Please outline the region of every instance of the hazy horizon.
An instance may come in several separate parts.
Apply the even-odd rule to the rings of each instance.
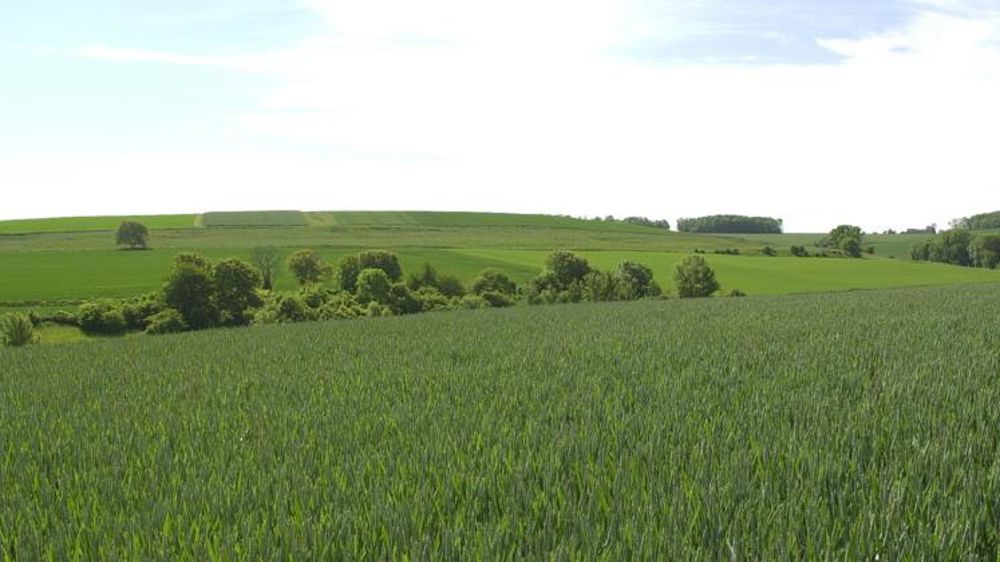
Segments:
[[[8,6],[0,33],[0,181],[5,193],[0,218],[162,214],[251,209],[360,210],[406,209],[664,218],[730,213],[782,217],[787,232],[823,232],[840,223],[858,224],[867,231],[914,228],[1000,208],[1000,174],[993,141],[1000,115],[1000,5],[980,0],[804,1],[749,1],[733,6],[719,0],[572,2],[568,0],[491,2],[374,0],[361,4],[338,0],[188,0],[144,7],[122,0],[54,1]]]

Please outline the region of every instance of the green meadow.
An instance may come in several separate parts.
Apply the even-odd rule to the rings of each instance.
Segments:
[[[849,260],[845,259],[707,255],[706,259],[716,271],[724,290],[739,289],[750,294],[781,294],[1000,281],[1000,271],[954,267],[949,265],[878,259]],[[80,300],[93,297],[126,297],[160,289],[175,254],[185,248],[131,252],[114,250],[13,252],[0,254],[5,273],[0,288],[0,302],[9,304]],[[504,269],[516,282],[524,283],[539,273],[550,250],[389,248],[399,253],[405,271],[415,271],[427,262],[468,282],[486,266]],[[687,253],[592,250],[578,251],[596,267],[610,269],[625,259],[649,265],[668,291],[674,267]],[[249,248],[190,248],[214,259],[233,257],[249,259]],[[332,262],[363,248],[320,248],[318,254]],[[277,289],[293,289],[297,284],[286,272],[278,278]]]
[[[321,212],[275,211],[136,217],[151,227],[151,251],[115,250],[112,231],[123,217],[50,219],[0,222],[0,302],[7,307],[45,306],[95,297],[126,297],[159,289],[175,253],[194,250],[214,259],[230,257],[248,258],[253,246],[275,246],[285,255],[299,248],[313,248],[329,262],[363,249],[385,248],[399,253],[404,269],[412,272],[427,262],[468,282],[485,267],[500,267],[520,284],[539,274],[546,255],[557,248],[576,251],[600,268],[610,268],[624,260],[638,261],[651,267],[667,291],[675,263],[695,250],[705,250],[725,290],[739,289],[750,294],[778,294],[997,281],[1000,277],[995,271],[911,262],[908,258],[888,259],[887,252],[900,253],[922,235],[876,235],[865,239],[877,248],[875,255],[859,260],[811,258],[763,257],[758,253],[767,244],[784,251],[792,244],[812,246],[823,236],[818,234],[751,235],[733,236],[693,235],[634,225],[555,216],[490,213],[402,212]],[[278,289],[293,289],[294,280],[287,273],[278,278]],[[740,256],[712,254],[723,249],[740,250]]]
[[[114,231],[122,221],[136,221],[144,224],[151,229],[189,229],[194,227],[198,215],[184,215],[119,216],[49,218],[0,221],[0,234],[24,234],[44,232],[61,232]]]
[[[874,256],[908,261],[912,258],[910,252],[913,244],[925,240],[931,236],[927,234],[864,234],[862,246],[872,246],[875,251]],[[817,244],[826,236],[822,233],[784,233],[782,234],[739,234],[741,239],[763,245],[769,245],[781,252],[787,253],[790,247],[794,245],[806,247],[810,251],[821,251]]]

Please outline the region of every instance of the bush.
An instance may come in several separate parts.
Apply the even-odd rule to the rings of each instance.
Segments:
[[[327,292],[325,301],[321,309],[318,310],[318,319],[328,320],[333,319],[345,319],[358,317],[364,315],[364,311],[355,298],[353,294],[343,291],[337,292]]]
[[[688,256],[676,268],[674,276],[678,294],[682,298],[689,298],[708,297],[718,291],[720,286],[716,279],[714,271],[702,256]]]
[[[747,296],[746,293],[738,289],[734,289],[729,292],[728,296],[731,297],[743,297]]]
[[[460,297],[466,293],[464,285],[459,278],[453,275],[445,274],[440,274],[431,264],[424,264],[420,273],[409,275],[407,279],[406,284],[411,290],[415,291],[425,287],[430,287],[435,289],[442,294],[448,297]]]
[[[195,254],[181,254],[176,256],[173,268],[164,287],[164,300],[167,306],[179,311],[189,328],[196,330],[216,326],[219,322],[219,313],[214,296],[216,285],[211,264],[202,256]]]
[[[289,270],[302,286],[308,283],[317,283],[330,273],[330,266],[321,259],[318,254],[311,250],[299,250],[290,255],[286,262]]]
[[[232,258],[219,261],[213,269],[214,289],[214,298],[215,304],[220,314],[220,323],[226,326],[247,325],[250,319],[248,313],[250,309],[261,305],[261,300],[256,291],[262,286],[262,275],[248,263],[238,259]]]
[[[357,278],[361,270],[360,263],[356,255],[349,255],[342,258],[337,265],[337,280],[341,289],[353,294],[356,290]]]
[[[17,347],[27,345],[37,341],[37,337],[34,332],[34,326],[30,318],[23,314],[15,313],[0,317],[0,344]]]
[[[412,293],[421,304],[421,310],[424,312],[447,310],[451,308],[451,300],[447,297],[443,295],[435,287],[423,287]]]
[[[507,274],[500,270],[495,268],[488,268],[481,271],[473,281],[471,289],[473,294],[480,295],[487,293],[498,293],[506,295],[514,295],[517,291],[516,285]]]
[[[372,302],[385,305],[389,303],[389,298],[391,286],[389,277],[382,269],[363,269],[358,277],[356,296],[358,301],[362,304],[367,305]]]
[[[489,302],[483,297],[476,295],[467,295],[457,300],[457,308],[468,310],[481,309],[490,307]]]
[[[587,260],[572,253],[567,251],[556,251],[549,255],[546,260],[546,270],[552,274],[555,285],[558,289],[563,290],[568,289],[571,284],[582,282],[584,278],[591,270]]]
[[[439,275],[437,288],[442,294],[448,297],[460,297],[465,295],[466,291],[463,283],[456,276],[447,274]]]
[[[790,250],[791,256],[798,257],[807,257],[810,255],[804,246],[791,245]]]
[[[641,298],[661,296],[662,290],[653,277],[653,272],[649,267],[639,263],[627,261],[620,263],[615,273],[617,284],[617,291],[616,298],[623,300],[635,300]]]
[[[371,317],[388,317],[393,315],[391,308],[387,305],[381,304],[375,301],[370,301],[365,309],[365,315]]]
[[[761,251],[763,256],[773,257],[778,255],[777,250],[769,245],[765,245]]]
[[[85,302],[80,308],[77,315],[80,328],[87,334],[120,335],[126,331],[127,324],[121,308],[118,303],[108,300]]]
[[[617,300],[619,298],[618,291],[618,279],[613,273],[595,270],[588,273],[583,279],[581,284],[582,300],[594,302],[601,302]]]
[[[30,318],[35,326],[47,322],[59,325],[70,326],[78,326],[78,319],[75,313],[61,310],[48,315],[41,315],[34,318]]]
[[[515,300],[508,294],[497,292],[485,292],[479,295],[490,307],[497,308],[509,307],[515,304]]]
[[[378,269],[383,271],[392,283],[402,280],[402,270],[398,256],[394,253],[382,250],[363,251],[357,255],[360,271],[368,269]]]
[[[422,309],[422,303],[405,284],[400,282],[392,285],[389,292],[389,305],[395,315],[399,315],[419,313]]]
[[[257,324],[292,323],[314,320],[318,318],[318,314],[309,308],[301,298],[295,295],[279,295],[266,301],[263,306],[252,313],[252,323]]]
[[[183,318],[180,312],[174,309],[167,308],[149,317],[146,324],[145,333],[149,335],[159,335],[186,331],[188,327]]]
[[[154,293],[127,300],[121,304],[121,310],[125,321],[126,329],[131,330],[142,330],[146,328],[149,320],[149,318],[167,308],[160,294]]]

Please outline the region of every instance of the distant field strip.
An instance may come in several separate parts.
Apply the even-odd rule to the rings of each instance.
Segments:
[[[0,270],[5,271],[0,281],[0,303],[135,295],[159,289],[168,272],[174,256],[186,248],[171,248],[137,252],[115,250],[0,252]],[[737,288],[751,294],[778,294],[885,288],[897,286],[937,285],[967,283],[1000,282],[1000,271],[877,259],[772,258],[708,254],[706,258],[715,269],[725,291]],[[484,267],[499,267],[521,284],[540,273],[549,250],[467,249],[386,247],[399,253],[405,272],[416,272],[425,262],[469,282]],[[650,266],[664,289],[671,293],[673,270],[686,253],[619,251],[582,251],[594,267],[609,269],[626,260],[636,261]],[[214,259],[233,257],[249,259],[250,248],[192,248]],[[318,248],[319,255],[332,263],[363,248]],[[290,275],[283,271],[277,285],[278,289],[291,289],[297,286]],[[285,256],[295,248],[283,248]]]
[[[431,227],[427,226],[361,226],[321,228],[296,226],[262,228],[260,227],[227,227],[153,231],[149,245],[154,248],[251,248],[255,246],[302,247],[373,248],[485,248],[638,250],[691,251],[697,248],[735,248],[752,253],[760,248],[760,244],[738,239],[673,233],[651,228],[638,227],[640,231],[612,229],[607,230],[582,228],[504,226]],[[106,232],[80,232],[76,233],[41,233],[12,236],[0,236],[0,252],[38,250],[96,250],[112,248],[114,244],[113,235]]]
[[[270,227],[293,226],[305,226],[309,224],[304,213],[297,211],[253,211],[251,212],[210,212],[201,214],[201,224],[206,227]]]
[[[533,307],[263,327],[11,349],[0,347],[0,555],[7,560],[684,560],[996,560],[1000,551],[1000,383],[1000,285],[819,295]],[[73,341],[70,331],[50,335],[54,340]]]
[[[724,290],[739,289],[751,294],[780,294],[887,288],[891,287],[986,282],[1000,282],[1000,271],[957,267],[948,265],[881,259],[812,258],[736,256],[707,254],[705,258],[715,270]],[[653,269],[656,278],[668,292],[672,290],[672,278],[675,267],[688,253],[671,253],[623,251],[583,251],[579,254],[585,257],[596,267],[609,269],[626,260],[644,263]],[[492,250],[452,250],[457,254],[495,260],[500,264],[541,267],[548,252],[527,250]]]
[[[186,215],[125,216],[80,217],[32,219],[0,221],[0,234],[20,234],[56,232],[114,231],[122,222],[127,220],[140,222],[151,229],[175,229],[194,228],[196,215]]]
[[[385,211],[329,211],[306,213],[310,223],[317,226],[348,227],[366,226],[371,227],[417,226],[434,227],[508,227],[569,228],[574,229],[650,233],[660,229],[617,222],[585,220],[562,216],[502,213],[410,211],[389,212]]]
[[[903,260],[911,260],[910,251],[913,245],[930,237],[926,234],[864,234],[861,246],[873,246],[877,257],[891,257]],[[714,236],[730,238],[735,237],[741,238],[759,245],[767,244],[781,251],[787,251],[792,244],[807,247],[811,251],[823,250],[815,246],[827,235],[823,233],[787,233],[785,234],[728,234],[720,235],[708,234],[704,236]]]

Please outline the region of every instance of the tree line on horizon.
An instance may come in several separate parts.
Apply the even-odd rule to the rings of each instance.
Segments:
[[[759,233],[768,234],[779,234],[783,232],[783,219],[767,217],[757,217],[737,215],[712,215],[703,217],[689,218],[681,218],[677,220],[677,228],[679,232],[694,233],[712,233],[751,234]]]

